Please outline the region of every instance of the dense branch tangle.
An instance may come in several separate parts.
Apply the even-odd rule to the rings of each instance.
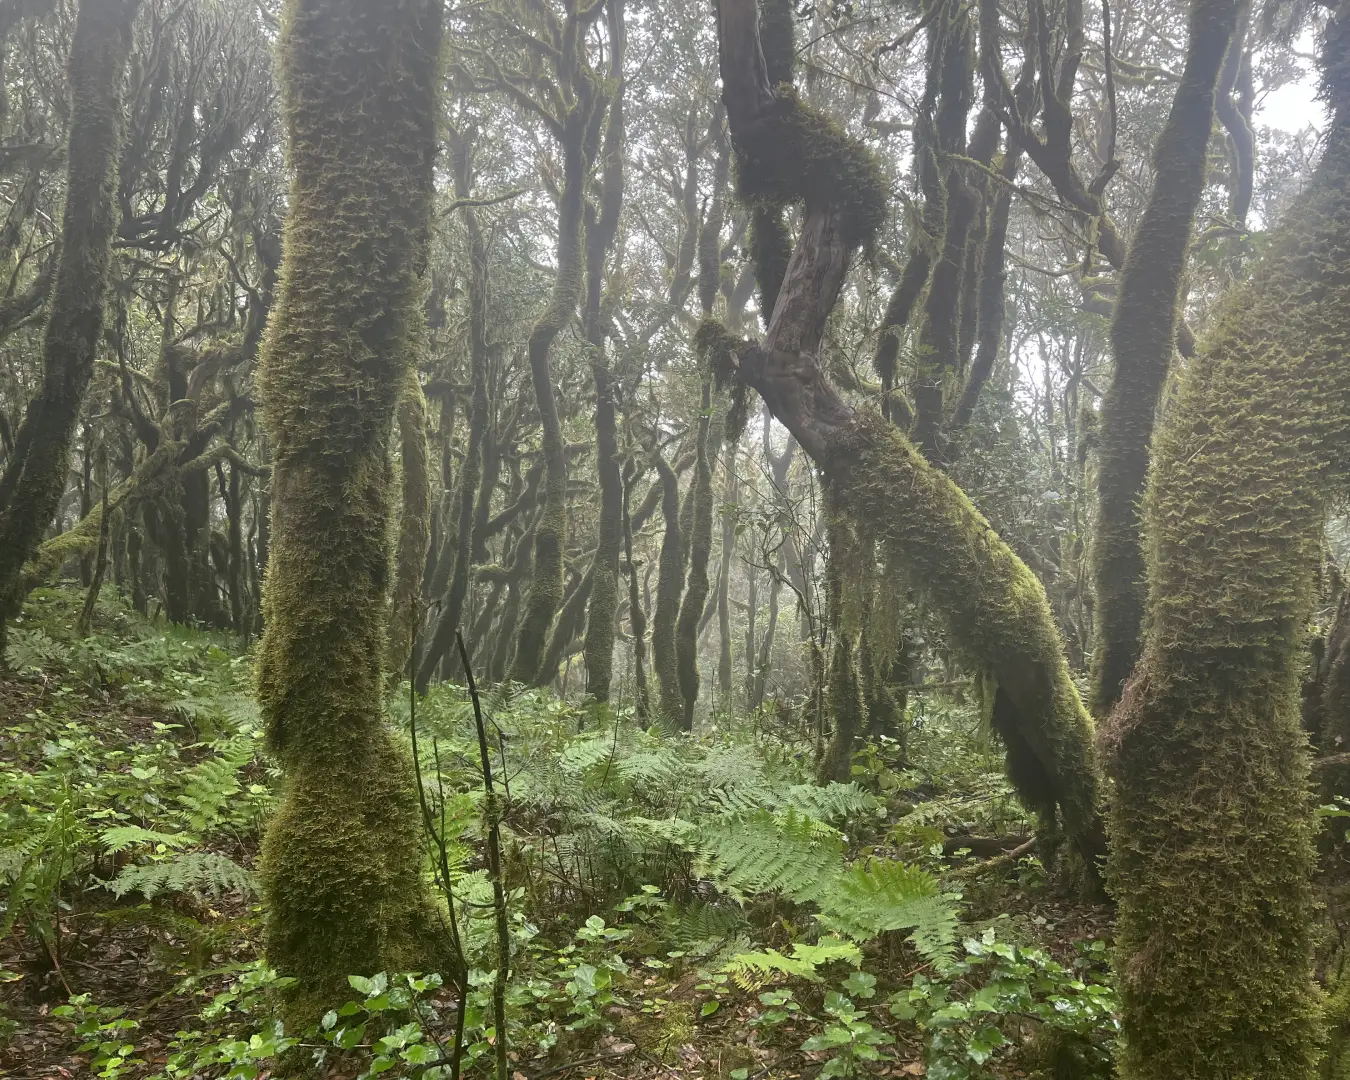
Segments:
[[[891,564],[904,569],[948,620],[956,643],[998,680],[994,719],[1007,744],[1010,771],[1024,799],[1052,827],[1056,808],[1079,852],[1091,861],[1103,852],[1091,725],[1073,686],[1042,586],[945,475],[931,467],[901,433],[873,412],[852,408],[826,378],[816,355],[853,251],[870,242],[885,214],[886,186],[875,161],[849,136],[801,102],[787,86],[770,86],[755,0],[722,0],[717,14],[723,93],[737,160],[737,192],[748,201],[801,202],[804,219],[762,342],[740,343],[719,327],[705,323],[700,341],[724,375],[745,379],[823,471],[841,506],[869,509],[857,526],[870,532]]]

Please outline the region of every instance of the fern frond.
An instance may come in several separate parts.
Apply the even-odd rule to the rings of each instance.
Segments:
[[[701,829],[701,843],[704,853],[710,858],[719,885],[737,894],[778,891],[802,902],[813,899],[819,886],[837,874],[844,844],[839,833],[823,823],[790,809],[778,814],[763,810],[717,819]]]
[[[117,898],[136,891],[150,899],[165,893],[182,893],[200,898],[236,891],[253,895],[256,891],[254,874],[226,856],[208,852],[200,852],[176,856],[172,859],[124,868],[108,886]]]
[[[872,860],[864,864],[855,864],[836,876],[829,886],[818,893],[819,919],[823,925],[856,941],[865,941],[887,931],[907,929],[913,931],[910,938],[924,957],[931,960],[948,953],[956,938],[957,913],[953,903],[941,894],[937,880],[926,872],[894,860]]]
[[[816,969],[832,962],[845,961],[856,967],[861,961],[861,952],[855,944],[836,938],[828,938],[816,945],[794,943],[790,956],[771,948],[761,951],[742,953],[732,957],[722,968],[737,986],[746,991],[757,990],[776,975],[802,978],[812,982],[821,981]]]
[[[111,827],[102,831],[100,838],[105,851],[110,854],[120,852],[132,847],[143,845],[162,845],[167,848],[174,849],[186,846],[192,842],[191,838],[181,833],[163,833],[132,825]]]

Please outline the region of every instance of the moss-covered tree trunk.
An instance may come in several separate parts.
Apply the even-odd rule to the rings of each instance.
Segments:
[[[21,600],[23,565],[34,554],[57,509],[66,486],[70,448],[94,364],[103,322],[103,301],[109,274],[112,241],[118,218],[114,199],[124,123],[122,93],[137,0],[81,0],[69,57],[70,123],[67,149],[66,199],[62,219],[62,244],[42,344],[43,372],[40,393],[29,407],[6,469],[6,497],[0,505],[0,656],[3,652],[6,619]]]
[[[1042,586],[945,474],[930,466],[902,434],[876,414],[850,407],[827,379],[817,357],[827,318],[836,301],[851,254],[874,234],[884,215],[886,186],[875,163],[856,143],[792,97],[769,87],[760,46],[755,0],[723,0],[717,13],[724,100],[739,161],[739,183],[745,197],[764,187],[805,203],[803,225],[766,336],[758,345],[721,339],[711,347],[722,356],[720,370],[747,380],[823,471],[842,507],[859,516],[857,524],[947,619],[955,643],[994,674],[1012,706],[1003,734],[1010,751],[1036,767],[1015,777],[1029,805],[1057,807],[1078,850],[1091,862],[1103,852],[1092,725],[1071,681],[1059,636]]]
[[[827,512],[831,519],[828,526],[828,560],[826,568],[826,587],[827,599],[826,622],[831,640],[826,692],[826,707],[833,729],[818,766],[817,777],[820,783],[847,782],[850,777],[854,742],[865,723],[865,705],[859,674],[855,644],[856,629],[848,625],[844,617],[844,593],[849,565],[849,528],[840,515],[840,508],[831,506]]]
[[[1198,0],[1191,9],[1185,67],[1154,155],[1156,175],[1145,211],[1129,247],[1111,328],[1114,374],[1101,406],[1097,478],[1098,518],[1093,550],[1097,627],[1093,661],[1092,710],[1100,717],[1110,712],[1138,656],[1146,590],[1138,505],[1143,490],[1155,413],[1173,356],[1184,270],[1194,216],[1204,190],[1206,157],[1214,113],[1215,90],[1237,21],[1242,0]]]
[[[280,76],[292,179],[278,302],[264,342],[259,389],[273,455],[271,552],[265,587],[266,627],[258,663],[257,688],[271,746],[285,769],[284,791],[265,838],[261,861],[268,959],[282,972],[300,978],[292,1014],[306,1018],[346,990],[347,974],[429,967],[435,958],[432,911],[422,888],[418,808],[411,770],[383,716],[382,678],[390,565],[389,445],[395,408],[408,371],[419,307],[419,277],[427,256],[436,132],[441,12],[440,0],[402,0],[380,5],[358,0],[287,0],[281,25]]]
[[[1321,162],[1247,282],[1227,295],[1157,434],[1144,511],[1149,589],[1145,651],[1105,734],[1113,790],[1109,884],[1119,903],[1117,938],[1124,1042],[1119,1064],[1124,1080],[1235,1076],[1257,1080],[1305,1080],[1317,1075],[1319,997],[1312,983],[1314,822],[1299,702],[1306,625],[1314,605],[1328,498],[1343,495],[1350,467],[1350,11],[1343,2],[1329,20],[1323,51],[1325,94],[1334,111]]]

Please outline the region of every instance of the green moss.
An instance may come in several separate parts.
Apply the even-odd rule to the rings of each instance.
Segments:
[[[737,192],[743,200],[781,206],[803,200],[808,206],[833,204],[841,209],[843,239],[849,247],[869,245],[886,218],[889,185],[877,157],[826,116],[802,102],[791,88],[782,86],[774,91],[774,102],[768,113],[736,138]]]
[[[1093,712],[1100,717],[1108,714],[1138,658],[1146,590],[1138,508],[1146,474],[1154,417],[1173,356],[1182,282],[1194,216],[1204,191],[1208,137],[1213,122],[1215,87],[1238,18],[1238,0],[1205,0],[1192,6],[1185,70],[1155,152],[1156,177],[1143,218],[1134,235],[1123,272],[1111,330],[1114,376],[1101,405],[1097,478],[1098,522],[1093,548],[1097,630],[1093,659]]]
[[[1335,115],[1317,172],[1246,284],[1229,294],[1194,361],[1182,374],[1175,400],[1157,434],[1144,512],[1149,591],[1146,649],[1106,732],[1114,784],[1109,883],[1119,902],[1118,959],[1124,1041],[1119,1068],[1125,1080],[1203,1075],[1295,1080],[1316,1076],[1320,1034],[1319,1001],[1311,976],[1313,825],[1306,737],[1300,726],[1299,691],[1305,630],[1315,599],[1327,495],[1344,489],[1350,465],[1350,364],[1350,108],[1350,18],[1330,19],[1325,54],[1341,66],[1329,85]]]
[[[345,992],[347,974],[436,965],[440,958],[430,927],[434,912],[421,884],[418,812],[410,769],[383,716],[383,666],[390,567],[388,453],[396,403],[406,381],[418,314],[418,277],[426,257],[436,133],[440,5],[430,0],[375,6],[359,0],[289,0],[284,10],[280,50],[281,86],[293,173],[278,299],[263,346],[258,388],[274,457],[270,559],[265,587],[266,628],[257,666],[257,694],[285,779],[279,807],[268,827],[261,862],[268,959],[282,972],[302,977],[289,1019],[302,1021]]]
[[[948,621],[953,643],[975,663],[990,668],[1007,697],[1008,709],[1000,729],[1008,746],[1010,771],[1022,798],[1032,809],[1058,808],[1065,829],[1081,855],[1090,862],[1102,854],[1093,728],[1069,675],[1062,644],[1041,583],[997,535],[964,494],[942,471],[930,465],[904,436],[875,413],[862,412],[836,438],[822,464],[841,507],[889,507],[886,514],[869,514],[857,523],[897,574],[901,575]],[[1036,768],[1019,768],[1020,762],[1033,762]]]

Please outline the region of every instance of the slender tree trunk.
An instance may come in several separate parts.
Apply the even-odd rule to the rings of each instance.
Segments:
[[[692,505],[692,519],[685,533],[688,537],[688,575],[675,629],[676,674],[680,705],[675,717],[683,731],[692,731],[695,707],[699,693],[700,674],[698,664],[698,626],[709,592],[708,564],[710,559],[713,506],[710,456],[711,452],[711,381],[705,378],[702,394],[702,412],[699,424],[695,478],[687,499]]]
[[[417,369],[410,364],[404,377],[396,411],[402,473],[399,526],[395,549],[395,573],[391,598],[388,643],[386,651],[386,669],[390,679],[396,681],[408,671],[416,628],[420,621],[422,582],[430,540],[430,485],[426,403]]]
[[[55,514],[66,485],[70,447],[93,369],[103,322],[103,301],[108,279],[117,214],[114,199],[123,129],[122,91],[137,0],[81,0],[69,60],[70,112],[65,206],[62,221],[62,243],[43,340],[43,380],[38,396],[31,404],[7,465],[5,499],[0,504],[0,657],[3,653],[6,622],[22,601],[22,572]]]
[[[532,578],[516,636],[515,652],[509,677],[516,682],[534,684],[548,638],[549,628],[563,600],[563,559],[567,527],[567,462],[550,363],[551,344],[575,312],[581,291],[583,267],[581,227],[587,169],[584,142],[591,111],[579,103],[569,110],[562,126],[563,182],[559,203],[557,266],[552,298],[531,332],[527,348],[536,405],[540,420],[545,471],[543,512],[535,528]]]
[[[661,504],[664,521],[664,534],[659,554],[657,592],[653,614],[651,639],[653,666],[659,685],[659,715],[669,720],[676,720],[683,714],[677,674],[676,647],[676,628],[685,566],[684,537],[680,522],[681,510],[678,480],[675,472],[658,453],[653,456],[661,488]]]
[[[417,799],[409,762],[386,725],[383,710],[386,591],[390,577],[388,452],[395,409],[408,370],[419,313],[419,278],[427,260],[437,128],[441,10],[437,0],[378,5],[361,0],[288,0],[279,50],[283,109],[293,174],[278,301],[264,343],[259,390],[273,453],[273,532],[266,592],[267,619],[256,678],[270,745],[283,766],[287,782],[266,834],[260,863],[268,961],[298,981],[288,1010],[294,1023],[313,1019],[348,994],[347,975],[434,967],[441,956],[433,909],[423,887]]]
[[[605,356],[605,335],[601,312],[605,263],[617,233],[622,204],[624,151],[623,98],[624,31],[621,0],[609,0],[609,34],[611,41],[611,79],[613,87],[602,154],[600,206],[589,213],[586,232],[587,290],[585,322],[596,396],[595,416],[597,471],[600,493],[595,557],[585,631],[586,695],[595,702],[609,701],[612,676],[624,494],[620,469],[614,381]]]
[[[836,518],[830,527],[827,579],[827,622],[831,639],[831,650],[828,675],[827,708],[833,723],[832,735],[820,762],[817,776],[820,783],[847,782],[850,777],[854,739],[865,726],[865,708],[856,659],[855,643],[842,618],[845,552],[848,541],[845,526]],[[833,507],[830,512],[832,518],[836,517]]]
[[[1199,0],[1191,10],[1186,64],[1155,152],[1156,177],[1143,217],[1129,248],[1111,330],[1115,375],[1104,396],[1100,412],[1097,481],[1098,508],[1094,566],[1097,630],[1093,661],[1093,712],[1101,718],[1113,707],[1139,655],[1141,630],[1147,591],[1138,507],[1147,471],[1154,418],[1173,354],[1182,284],[1193,219],[1204,190],[1207,148],[1214,115],[1215,88],[1237,22],[1240,0]]]
[[[442,560],[450,565],[449,582],[432,636],[426,647],[417,672],[416,686],[419,693],[425,693],[438,666],[450,653],[461,621],[470,581],[476,503],[481,499],[490,501],[491,491],[479,491],[484,475],[483,458],[490,417],[487,324],[488,251],[484,235],[474,207],[466,204],[463,209],[465,228],[469,242],[470,268],[469,295],[470,312],[469,333],[470,374],[472,393],[468,441],[452,505],[455,512],[453,546],[447,544]],[[456,199],[470,201],[473,187],[472,132],[453,132],[450,137]]]
[[[637,568],[633,555],[633,536],[632,519],[629,512],[629,497],[636,470],[630,470],[625,477],[622,508],[623,516],[624,568],[627,576],[630,625],[633,643],[635,698],[636,716],[644,722],[650,717],[650,694],[646,670],[647,645],[646,640],[646,615],[640,594]]]
[[[718,579],[717,614],[719,627],[718,685],[724,708],[731,708],[733,691],[733,656],[730,620],[730,576],[736,536],[734,507],[738,497],[735,444],[728,443],[724,451],[725,484],[722,517],[721,558]]]

